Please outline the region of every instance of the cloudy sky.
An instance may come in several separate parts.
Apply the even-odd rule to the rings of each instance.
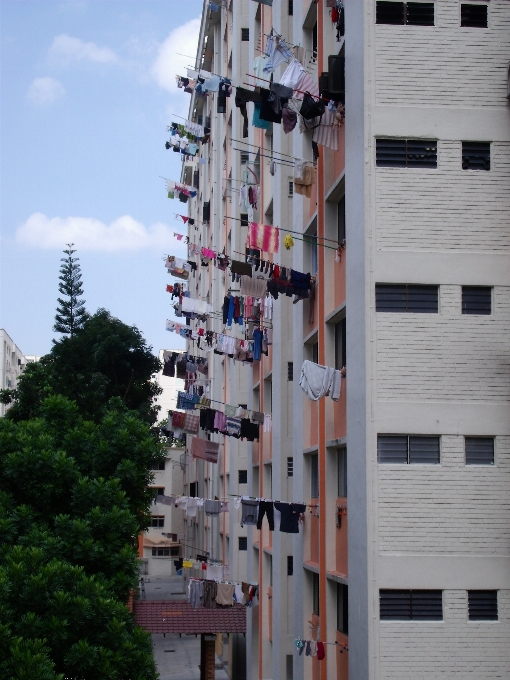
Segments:
[[[167,199],[162,177],[179,179],[180,159],[165,149],[166,127],[176,115],[186,116],[190,96],[176,88],[174,75],[193,62],[184,55],[195,55],[202,0],[0,0],[1,22],[1,161],[0,324],[25,354],[43,354],[50,351],[56,303],[61,252],[67,242],[74,242],[82,269],[87,310],[103,307],[126,323],[137,325],[155,351],[164,347],[180,346],[176,335],[165,331],[165,319],[170,317],[170,296],[164,291],[169,279],[163,264],[163,254],[180,252],[173,231],[184,231],[183,223],[173,215],[183,212],[181,203]]]

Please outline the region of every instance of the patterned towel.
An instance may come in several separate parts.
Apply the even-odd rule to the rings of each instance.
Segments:
[[[248,247],[257,249],[269,253],[278,253],[279,245],[279,230],[275,227],[251,222],[249,226],[248,239]]]

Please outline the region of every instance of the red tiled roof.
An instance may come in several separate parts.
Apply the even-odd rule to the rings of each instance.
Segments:
[[[134,604],[135,623],[152,633],[189,633],[193,634],[208,633],[246,633],[246,608],[239,604],[229,607],[212,609],[200,608],[194,609],[189,602],[155,601],[136,600]]]

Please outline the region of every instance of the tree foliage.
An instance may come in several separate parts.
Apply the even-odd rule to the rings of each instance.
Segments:
[[[137,584],[137,535],[148,527],[151,493],[146,486],[151,480],[149,469],[162,458],[161,448],[146,424],[135,413],[128,411],[119,399],[112,399],[99,422],[83,419],[77,405],[59,394],[41,400],[38,418],[16,422],[11,419],[0,419],[0,648],[0,678],[60,680],[65,678],[88,679],[151,680],[157,677],[152,656],[150,636],[135,626],[126,605],[130,590]]]
[[[67,244],[67,250],[63,250],[67,257],[61,260],[59,291],[66,299],[58,298],[58,306],[55,318],[54,331],[67,335],[72,338],[78,329],[82,327],[87,317],[87,313],[85,309],[85,300],[79,298],[83,294],[81,274],[81,269],[79,263],[79,258],[74,258],[73,244]]]
[[[103,309],[99,309],[94,315],[88,317],[72,337],[64,337],[52,347],[51,352],[36,363],[29,364],[19,379],[16,390],[3,390],[1,397],[4,402],[14,401],[6,416],[17,421],[37,417],[42,400],[50,394],[61,394],[76,402],[82,416],[96,421],[101,418],[106,404],[114,397],[119,397],[129,409],[136,411],[143,419],[152,424],[156,421],[157,411],[152,401],[162,390],[151,378],[160,369],[161,363],[148,346],[140,332],[135,326],[128,326]]]

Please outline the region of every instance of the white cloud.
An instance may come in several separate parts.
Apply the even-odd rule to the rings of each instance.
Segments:
[[[159,222],[147,227],[129,215],[125,215],[116,219],[109,224],[93,218],[80,217],[52,218],[38,212],[33,214],[16,229],[16,241],[22,245],[42,249],[62,249],[66,243],[73,242],[79,250],[100,251],[135,251],[148,248],[161,248],[163,253],[181,251],[182,242],[177,241],[173,236],[174,232],[183,232],[183,225],[173,227]]]
[[[178,91],[175,75],[186,75],[186,68],[193,65],[198,43],[201,19],[196,18],[174,29],[160,46],[156,60],[151,69],[152,74],[158,85],[162,88],[173,93]],[[182,56],[182,54],[190,56]]]
[[[100,47],[94,43],[90,42],[85,42],[78,38],[75,38],[65,34],[61,34],[55,38],[50,48],[50,56],[60,61],[68,63],[72,61],[86,61],[100,63],[112,63],[118,61],[118,57],[111,49],[104,47]]]
[[[51,104],[64,95],[65,89],[63,85],[56,79],[49,77],[41,77],[33,80],[27,92],[27,97],[30,102],[35,105],[42,106]]]

